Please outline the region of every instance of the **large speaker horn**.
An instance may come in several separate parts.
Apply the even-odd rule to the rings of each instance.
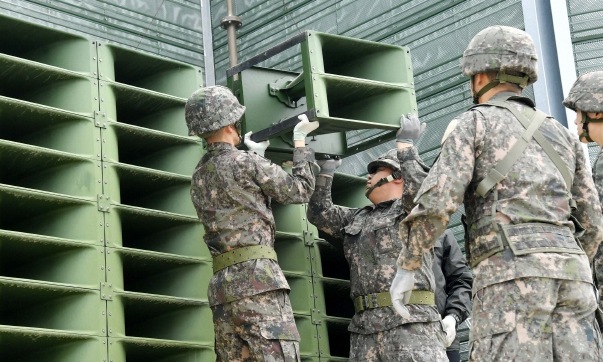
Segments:
[[[306,31],[232,68],[227,71],[229,86],[246,107],[243,123],[244,131],[254,131],[252,141],[271,140],[269,152],[291,152],[290,137],[280,137],[290,132],[298,121],[297,116],[304,113],[312,120],[320,120],[320,127],[307,140],[317,153],[338,156],[346,156],[363,150],[393,138],[395,132],[399,127],[400,114],[417,113],[417,109],[409,48],[311,31]],[[299,44],[304,71],[300,73],[257,67],[258,64]],[[373,130],[357,138],[361,141],[350,142],[348,131]]]

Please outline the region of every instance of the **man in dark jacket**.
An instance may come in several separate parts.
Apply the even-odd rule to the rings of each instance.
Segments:
[[[451,231],[447,230],[442,237],[438,238],[434,247],[434,254],[433,271],[436,284],[435,295],[435,299],[438,310],[442,317],[442,324],[446,333],[447,342],[452,344],[448,347],[446,352],[450,362],[460,362],[460,345],[459,340],[456,336],[456,330],[461,323],[469,317],[471,308],[471,291],[473,278],[470,270],[455,238]]]

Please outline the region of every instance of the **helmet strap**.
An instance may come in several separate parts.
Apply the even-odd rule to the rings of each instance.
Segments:
[[[368,198],[372,191],[377,188],[385,184],[394,180],[394,176],[390,175],[389,176],[382,178],[377,183],[372,186],[366,191],[365,196]]]
[[[582,132],[579,136],[580,139],[583,138],[587,140],[587,142],[594,142],[594,141],[590,136],[588,128],[588,123],[593,122],[603,122],[603,120],[594,120],[587,115],[587,112],[583,111],[581,111],[582,117]]]
[[[241,131],[241,122],[240,120],[236,122],[235,121],[234,125],[237,131],[237,132],[239,138],[239,142],[235,145],[235,147],[240,145],[243,139]]]
[[[503,71],[499,71],[495,79],[490,82],[483,87],[477,92],[473,96],[473,104],[479,104],[479,98],[487,92],[496,86],[503,83],[512,83],[517,85],[523,90],[527,85],[529,78],[527,75],[523,76],[523,77],[507,74]],[[471,80],[473,83],[473,75]]]

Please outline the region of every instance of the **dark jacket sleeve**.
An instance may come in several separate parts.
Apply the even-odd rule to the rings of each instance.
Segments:
[[[465,259],[453,234],[449,229],[442,235],[442,248],[441,269],[445,279],[445,295],[447,295],[443,316],[451,314],[455,314],[460,318],[461,322],[470,316],[471,308],[471,292],[473,277]]]

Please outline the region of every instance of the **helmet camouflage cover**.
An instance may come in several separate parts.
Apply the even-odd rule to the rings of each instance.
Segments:
[[[185,118],[190,135],[197,135],[203,137],[203,135],[209,132],[215,131],[223,127],[234,124],[241,118],[246,108],[241,105],[229,88],[222,86],[210,86],[199,89],[192,94],[187,101],[185,107]]]
[[[367,170],[369,174],[374,174],[379,167],[386,167],[392,169],[393,171],[397,171],[401,172],[400,163],[397,156],[397,149],[393,149],[383,154],[376,159],[370,162],[367,166]]]
[[[522,73],[528,76],[527,85],[534,83],[537,79],[537,58],[534,44],[531,37],[524,31],[516,28],[505,26],[498,25],[491,26],[481,31],[473,37],[463,55],[460,65],[462,72],[465,76],[471,76],[478,73],[494,72],[515,73]]]
[[[603,71],[594,71],[582,75],[575,82],[570,90],[569,95],[563,100],[563,105],[570,109],[574,110],[578,109],[585,112],[603,112]]]

